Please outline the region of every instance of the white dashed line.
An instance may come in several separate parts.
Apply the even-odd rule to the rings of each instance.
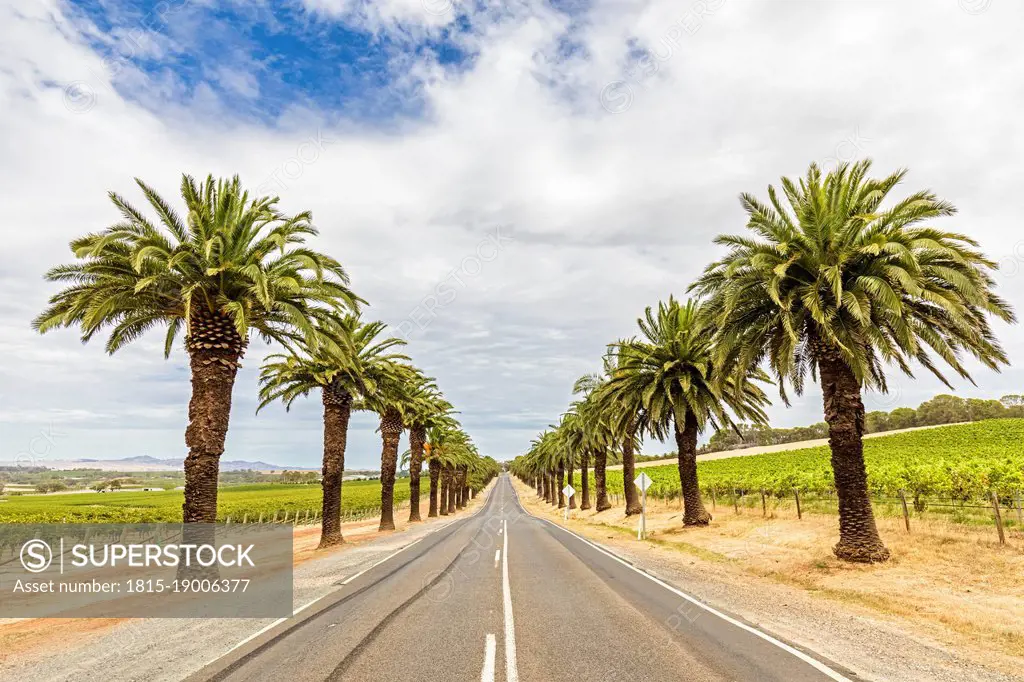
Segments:
[[[503,537],[503,555],[502,559],[503,569],[503,599],[505,642],[506,674],[507,682],[518,682],[518,675],[513,612],[509,580],[508,561],[508,536],[506,519],[503,523],[504,532]]]
[[[485,651],[484,662],[481,677],[481,682],[495,682],[495,676],[496,639],[495,634],[487,634],[485,642]]]

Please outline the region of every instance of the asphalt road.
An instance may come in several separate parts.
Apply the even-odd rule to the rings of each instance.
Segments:
[[[705,605],[560,527],[525,513],[508,478],[502,476],[478,512],[429,535],[363,573],[339,578],[337,590],[233,650],[188,679],[194,682],[286,679],[298,682],[336,680],[367,682],[401,680],[448,681],[461,680],[545,682],[570,679],[659,681],[802,682],[851,679],[853,675]]]

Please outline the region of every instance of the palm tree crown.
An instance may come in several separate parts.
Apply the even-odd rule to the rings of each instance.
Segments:
[[[760,422],[767,421],[762,407],[768,402],[763,392],[752,380],[765,380],[763,373],[755,369],[748,372],[726,370],[716,366],[711,322],[699,302],[691,300],[681,304],[671,295],[667,302],[660,302],[656,311],[650,306],[638,322],[643,338],[626,340],[613,345],[618,361],[616,373],[597,392],[599,399],[643,412],[643,420],[653,435],[662,438],[668,435],[671,424],[683,425],[689,416],[695,421],[698,432],[702,432],[709,422],[715,429],[733,424],[727,406],[740,418]]]
[[[781,185],[789,206],[784,206],[774,187],[768,187],[770,206],[745,193],[740,198],[749,218],[747,227],[756,236],[719,236],[715,242],[731,248],[725,257],[711,264],[691,288],[710,296],[724,352],[737,352],[746,364],[757,363],[766,356],[774,373],[801,393],[807,371],[814,371],[824,349],[837,351],[862,385],[886,391],[883,363],[892,362],[909,375],[914,359],[949,385],[933,361],[932,352],[964,378],[970,377],[960,358],[965,350],[991,369],[1008,360],[988,324],[987,313],[1011,323],[1015,318],[1010,306],[992,291],[994,283],[989,271],[996,265],[977,250],[978,242],[962,234],[940,230],[921,224],[956,213],[954,207],[928,191],[916,192],[883,210],[880,205],[907,173],[903,169],[881,180],[866,178],[871,165],[867,159],[852,166],[844,164],[824,177],[815,164],[798,184],[785,177]]]
[[[317,234],[308,211],[289,217],[276,210],[277,198],[252,198],[241,188],[239,177],[215,182],[211,175],[202,186],[185,174],[180,185],[187,212],[185,221],[143,181],[135,179],[159,220],[156,224],[115,192],[109,195],[123,220],[97,233],[89,234],[70,243],[78,263],[55,267],[47,273],[48,280],[71,283],[50,300],[50,305],[33,323],[41,333],[57,327],[81,326],[84,342],[106,327],[113,327],[105,348],[111,354],[156,325],[168,325],[164,352],[169,356],[176,336],[185,328],[191,350],[227,342],[234,346],[245,344],[252,329],[265,338],[285,342],[295,339],[294,329],[312,336],[314,322],[335,311],[354,310],[360,301],[347,286],[347,275],[337,260],[303,246],[306,237]],[[221,338],[214,338],[193,327],[213,325]]]
[[[375,393],[378,380],[394,364],[409,360],[405,355],[390,351],[406,342],[394,337],[378,339],[387,327],[380,321],[362,322],[358,315],[352,314],[341,317],[329,319],[319,325],[316,344],[301,344],[295,352],[267,356],[261,375],[260,409],[279,398],[289,408],[297,398],[306,396],[315,389],[326,389],[335,396],[354,398]]]

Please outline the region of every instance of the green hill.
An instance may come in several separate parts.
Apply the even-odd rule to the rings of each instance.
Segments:
[[[1000,496],[1009,497],[1024,489],[1024,419],[998,419],[910,432],[864,440],[865,457],[872,494],[895,495],[902,489],[909,494],[933,496],[966,500],[981,498],[994,489]],[[757,490],[764,488],[771,494],[786,495],[795,490],[826,494],[834,489],[829,447],[812,448],[702,462],[697,465],[701,484],[706,491]],[[674,464],[641,469],[654,480],[652,495],[673,497],[679,490],[678,470]],[[607,471],[608,491],[621,493],[623,484],[621,471]]]

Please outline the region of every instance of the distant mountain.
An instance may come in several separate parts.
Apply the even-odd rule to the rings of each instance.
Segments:
[[[183,459],[162,459],[144,455],[119,459],[105,460],[86,458],[64,461],[50,461],[45,464],[51,469],[64,469],[89,468],[110,471],[180,471],[184,470]],[[305,467],[287,466],[259,461],[231,460],[221,460],[220,465],[221,471],[240,471],[244,470],[273,471],[289,470],[296,471],[319,471],[320,467]]]

